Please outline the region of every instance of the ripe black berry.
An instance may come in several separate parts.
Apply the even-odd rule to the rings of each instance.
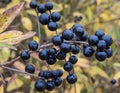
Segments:
[[[37,4],[35,0],[32,0],[30,3],[30,8],[36,8],[37,6]]]
[[[106,52],[102,51],[97,51],[99,52],[96,52],[95,56],[98,61],[104,61],[107,57],[107,56]]]
[[[46,60],[49,65],[52,65],[56,63],[56,57],[54,56],[48,55],[47,59]]]
[[[115,84],[116,82],[115,78],[114,80],[113,78],[110,82],[112,83],[110,84]]]
[[[78,27],[82,27],[82,25],[75,23],[72,27],[74,32],[74,29]]]
[[[63,75],[63,71],[59,69],[57,70],[56,70],[58,74],[58,77],[61,77]]]
[[[55,55],[57,51],[55,48],[50,48],[48,52],[49,55],[54,56],[55,56]]]
[[[46,60],[48,52],[46,49],[44,49],[40,51],[39,54],[39,58],[42,60]]]
[[[68,62],[67,61],[64,65],[64,70],[66,71],[70,71],[74,68],[73,67],[72,63]]]
[[[86,41],[88,38],[88,36],[86,32],[84,31],[83,35],[78,37],[80,38],[79,39],[82,41]]]
[[[53,37],[52,40],[53,44],[57,46],[61,45],[61,44],[63,41],[62,37],[58,35],[57,35]]]
[[[54,80],[55,86],[60,86],[62,83],[62,79],[58,77],[58,78]]]
[[[89,57],[91,57],[93,55],[94,51],[94,49],[90,46],[86,46],[83,50],[83,52],[84,56]]]
[[[80,50],[79,46],[75,45],[73,46],[72,47],[71,51],[73,54],[77,54],[81,51]]]
[[[79,59],[75,56],[70,56],[69,61],[70,62],[73,64],[75,64],[78,60]]]
[[[74,74],[69,74],[67,77],[67,82],[71,84],[75,83],[77,80],[77,76]]]
[[[46,2],[45,6],[46,10],[52,10],[53,9],[53,5],[52,2]]]
[[[44,25],[47,25],[50,21],[50,16],[46,13],[42,13],[44,14],[41,14],[39,18],[39,22]]]
[[[53,20],[55,22],[60,20],[61,15],[57,12],[53,12],[51,15],[52,22]]]
[[[46,82],[45,81],[41,79],[42,80],[37,80],[35,83],[35,89],[40,92],[45,90],[47,86]]]
[[[59,73],[58,72],[57,70],[53,70],[52,72],[51,70],[52,78],[56,78],[54,79],[58,78]]]
[[[31,64],[27,64],[25,68],[25,72],[32,73],[36,72],[35,71],[35,67]]]
[[[46,71],[41,71],[37,74],[39,75],[37,76],[44,77],[44,72]]]
[[[102,39],[106,41],[107,46],[110,46],[111,45],[113,41],[111,37],[112,36],[107,35],[103,35],[105,36],[102,36]]]
[[[49,91],[51,91],[55,88],[55,84],[53,80],[49,80],[48,82],[47,80],[47,88],[45,88]]]
[[[99,37],[100,38],[106,34],[102,31],[104,30],[97,30],[95,33],[95,35]]]
[[[45,6],[44,4],[40,4],[37,8],[38,12],[43,13],[47,12],[46,11]]]
[[[43,72],[43,77],[47,79],[51,78],[51,71],[47,70]],[[42,74],[42,73],[41,72],[41,74]]]
[[[99,40],[98,45],[97,43],[97,48],[101,50],[105,49],[106,47],[106,42],[103,40]]]
[[[71,45],[69,43],[63,42],[60,47],[61,51],[66,52],[64,53],[70,52],[71,48]]]
[[[112,51],[113,53],[112,48],[107,48],[109,49],[105,49],[106,54],[107,52],[107,57],[110,58],[108,57],[112,57]]]
[[[28,45],[30,50],[34,51],[38,49],[38,43],[36,41],[32,40],[33,41],[30,41]]]
[[[21,59],[26,60],[30,58],[30,55],[28,51],[22,51],[20,55]]]
[[[52,21],[48,23],[48,29],[52,31],[53,31],[57,30],[58,26],[56,22],[52,22]]]
[[[58,51],[56,57],[57,59],[61,60],[65,59],[66,55],[67,54],[61,51]]]
[[[99,40],[99,38],[95,35],[91,35],[88,39],[89,44],[92,45],[97,45],[97,44]]]
[[[78,27],[74,28],[74,30],[75,34],[79,37],[83,35],[84,33],[84,29],[81,27]]]
[[[67,40],[71,40],[73,37],[73,32],[70,30],[64,30],[62,34],[63,39]]]

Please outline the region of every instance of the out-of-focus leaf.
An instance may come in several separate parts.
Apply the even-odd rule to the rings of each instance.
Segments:
[[[17,62],[13,62],[15,63],[13,64],[15,68],[16,68],[22,71],[25,71],[25,66],[22,62],[18,61],[15,61]]]
[[[24,4],[25,3],[21,3],[17,5],[16,5],[11,8],[7,9],[6,11],[1,14],[0,15],[0,34],[2,32],[8,27],[18,14],[22,8]]]
[[[102,2],[102,0],[96,0],[97,5],[100,5]]]
[[[92,66],[92,67],[85,70],[92,76],[99,75],[105,78],[109,79],[109,77],[105,71],[104,71],[100,68],[96,66]]]
[[[57,12],[55,11],[59,12],[62,11],[63,7],[62,8],[62,4],[60,4],[52,3],[54,4],[54,8],[55,9],[51,10]]]
[[[88,18],[89,21],[92,20],[93,16],[92,11],[90,7],[87,7],[86,11]]]
[[[17,44],[22,41],[29,38],[33,37],[36,33],[37,32],[29,32],[25,34],[24,34],[20,31],[12,30],[14,31],[8,31],[2,34],[0,34],[0,42],[2,42],[7,43],[12,45]]]
[[[24,82],[19,79],[15,79],[14,81],[9,84],[8,83],[7,92],[10,92],[11,91],[19,88],[22,87],[23,83]]]
[[[120,72],[118,72],[114,75],[114,79],[120,79]]]
[[[33,39],[34,40],[37,42],[39,42],[39,38],[36,36],[34,36]]]
[[[74,22],[71,22],[65,25],[66,29],[70,29],[74,24]]]
[[[4,43],[0,42],[0,50],[4,48],[9,48],[10,49],[17,50],[17,48],[11,45]]]
[[[97,88],[96,91],[96,93],[104,93],[101,88]]]
[[[0,93],[4,93],[4,88],[3,84],[1,85],[0,86]]]
[[[33,30],[32,29],[32,24],[31,20],[27,17],[22,17],[21,22],[22,20],[22,24],[26,30],[27,29],[29,31]]]

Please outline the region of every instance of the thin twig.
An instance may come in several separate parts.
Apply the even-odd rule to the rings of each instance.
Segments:
[[[5,81],[3,76],[1,72],[0,75],[0,76],[2,79],[3,84],[6,84],[6,81]]]

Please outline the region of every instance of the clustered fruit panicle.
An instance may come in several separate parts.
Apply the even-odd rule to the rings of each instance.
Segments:
[[[78,77],[77,76],[74,72],[74,66],[78,61],[76,54],[80,53],[82,51],[84,56],[86,57],[90,57],[94,55],[98,61],[103,61],[107,58],[111,57],[112,55],[112,50],[110,47],[112,43],[113,42],[111,37],[109,35],[105,35],[104,31],[102,30],[97,30],[94,35],[87,36],[89,35],[87,33],[81,24],[75,23],[70,29],[66,29],[63,31],[61,35],[57,34],[56,35],[52,37],[51,41],[55,47],[59,47],[57,48],[52,47],[50,48],[44,48],[40,50],[38,49],[39,45],[36,41],[33,40],[29,42],[28,46],[30,51],[35,51],[39,52],[38,55],[41,61],[46,61],[48,65],[53,65],[59,60],[65,61],[63,68],[67,73],[68,71],[68,75],[66,78],[67,82],[70,84],[72,84],[76,82]],[[32,0],[30,3],[30,7],[37,10],[40,14],[39,18],[39,22],[43,25],[47,25],[48,29],[51,31],[57,31],[58,26],[57,22],[59,21],[61,17],[60,13],[56,12],[52,12],[52,10],[54,7],[52,2],[47,2],[44,4],[36,5],[38,4],[34,1],[36,0]],[[46,70],[40,71],[38,75],[41,79],[38,79],[35,84],[35,89],[38,91],[42,91],[46,90],[51,91],[56,87],[60,86],[62,84],[62,80],[61,78],[63,74],[63,71],[59,69],[55,70],[48,70],[50,69]],[[30,54],[29,51],[25,51],[27,50],[21,52],[20,56],[22,60],[27,60],[30,58]],[[25,71],[29,73],[34,73],[35,71],[35,67],[31,64],[27,64],[25,68]],[[67,61],[66,58],[67,53],[71,53],[71,55]],[[113,81],[112,79],[111,83],[115,83],[114,79]],[[84,44],[83,45],[81,48],[80,44]],[[81,16],[79,19],[80,20]]]

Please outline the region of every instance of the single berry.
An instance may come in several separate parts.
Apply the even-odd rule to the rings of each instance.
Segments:
[[[51,91],[55,88],[55,84],[53,80],[49,80],[48,82],[47,80],[47,88],[45,88],[49,91]]]
[[[83,35],[84,33],[84,29],[81,27],[78,27],[74,28],[74,30],[75,34],[79,37]]]
[[[45,6],[44,4],[40,4],[37,8],[38,12],[43,13],[47,12],[46,11]]]
[[[52,10],[53,9],[53,5],[52,2],[47,2],[45,5],[46,10]]]
[[[43,77],[47,79],[51,78],[51,71],[47,70],[43,72]]]
[[[95,33],[95,35],[99,37],[100,38],[106,34],[102,31],[104,30],[97,30]]]
[[[58,77],[58,78],[54,80],[55,86],[60,86],[62,83],[62,79]]]
[[[42,80],[37,80],[35,83],[35,89],[40,92],[45,90],[47,86],[46,82],[45,81],[41,79]]]
[[[53,70],[52,72],[51,70],[52,78],[56,78],[54,79],[58,78],[59,73],[58,72],[57,70]]]
[[[116,82],[115,78],[114,80],[113,78],[110,82],[112,83],[110,84],[115,84]]]
[[[73,64],[75,64],[78,60],[79,59],[75,56],[70,56],[69,61],[70,62]]]
[[[30,57],[30,55],[28,51],[22,51],[20,55],[20,58],[24,60],[28,60]]]
[[[88,36],[86,32],[84,31],[83,35],[78,37],[80,38],[79,39],[82,41],[86,41],[88,38]]]
[[[32,40],[33,41],[30,41],[28,45],[30,50],[34,51],[38,49],[38,43],[36,41]]]
[[[53,37],[52,40],[53,44],[57,46],[61,45],[61,44],[63,41],[62,37],[58,35],[57,35]]]
[[[40,51],[39,54],[39,58],[42,60],[46,60],[47,58],[48,51],[45,49],[44,49]]]
[[[66,53],[62,52],[63,51],[58,51],[56,57],[57,59],[62,60],[66,58]]]
[[[64,65],[64,70],[66,71],[70,71],[74,68],[73,67],[72,63],[68,62],[67,61]]]
[[[72,27],[72,28],[74,32],[75,28],[79,27],[83,28],[81,27],[83,26],[77,23],[75,23]]]
[[[71,84],[75,83],[77,80],[77,76],[74,74],[69,74],[67,77],[67,82]]]
[[[61,77],[63,75],[63,71],[59,69],[57,70],[56,70],[58,74],[58,77]]]
[[[54,56],[48,55],[48,58],[47,56],[46,62],[50,65],[52,65],[56,63],[56,57]]]
[[[35,71],[35,67],[31,64],[27,64],[25,67],[25,72],[32,73],[36,72]]]
[[[42,13],[39,18],[39,22],[44,25],[47,25],[50,21],[50,16],[46,13]]]
[[[56,22],[52,22],[52,21],[48,23],[48,29],[52,31],[53,31],[57,30],[58,26]]]
[[[107,56],[106,52],[102,51],[97,51],[99,52],[96,52],[95,56],[98,61],[104,61],[107,57]]]
[[[97,45],[97,44],[99,40],[99,38],[95,35],[91,35],[90,37],[89,35],[88,42],[91,46],[92,45]]]
[[[37,76],[44,77],[44,72],[46,71],[41,71],[37,74],[39,75]]]
[[[66,53],[70,52],[71,48],[71,45],[69,43],[63,42],[60,47],[61,51],[65,52]]]
[[[70,30],[64,30],[62,34],[63,39],[67,40],[71,40],[73,37],[73,32]]]
[[[56,12],[53,12],[51,15],[51,17],[52,21],[57,22],[55,21],[59,21],[61,16],[60,13]]]
[[[50,48],[48,52],[49,55],[54,56],[55,56],[55,55],[57,52],[58,51],[54,48]]]
[[[110,58],[108,57],[112,57],[112,52],[113,54],[112,48],[107,48],[109,49],[105,49],[106,54],[107,52],[107,57]]]
[[[88,46],[84,48],[83,51],[84,56],[89,57],[91,57],[93,55],[94,51],[94,49],[90,46]]]
[[[72,46],[71,51],[73,54],[77,54],[81,51],[80,50],[79,46],[75,45],[73,46]]]
[[[32,0],[30,3],[30,8],[31,8],[35,9],[37,6],[37,4],[35,0]]]
[[[97,43],[97,48],[101,50],[105,49],[106,47],[106,42],[103,40],[99,40],[98,45]]]
[[[102,40],[105,40],[108,47],[109,46],[111,45],[113,41],[111,37],[112,36],[107,35],[103,35],[105,36],[102,36]]]

